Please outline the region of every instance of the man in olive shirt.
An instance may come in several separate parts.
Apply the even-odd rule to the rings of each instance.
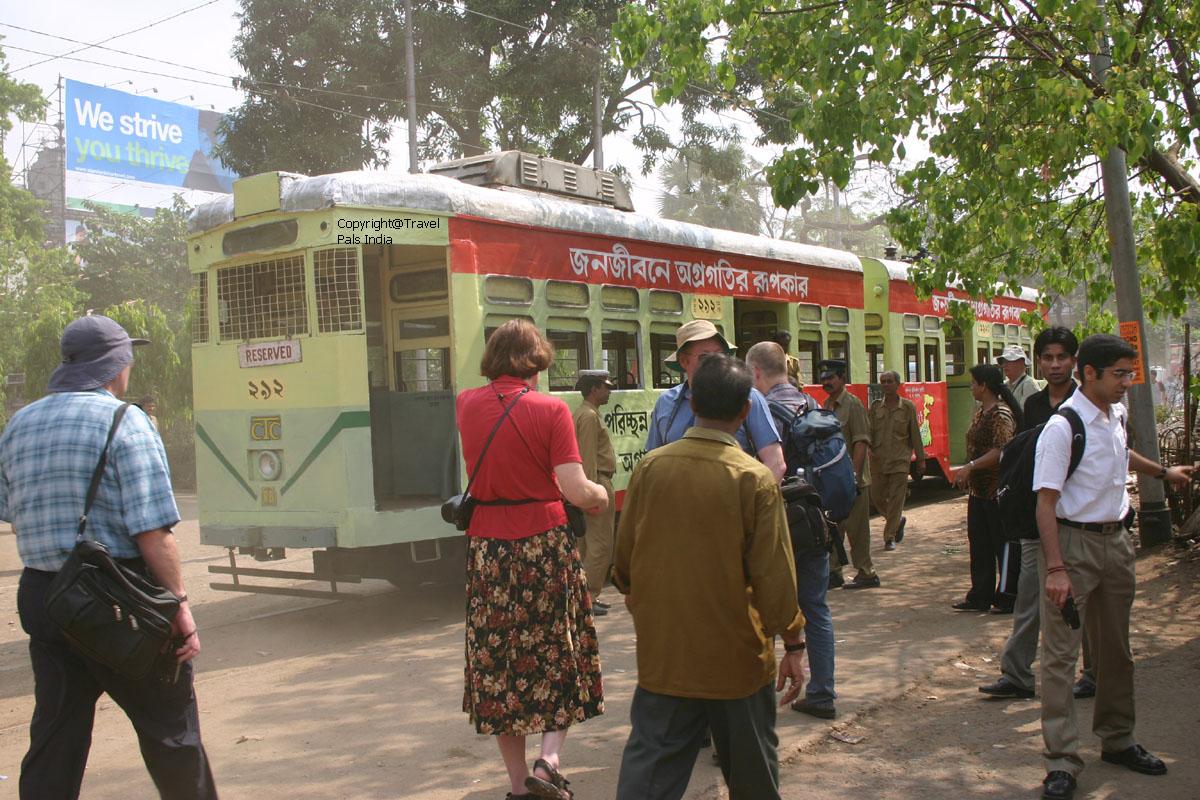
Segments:
[[[803,618],[797,606],[795,569],[782,499],[772,471],[742,451],[734,435],[749,413],[752,376],[748,366],[726,355],[710,355],[701,362],[691,379],[695,423],[681,439],[647,453],[633,473],[620,522],[614,580],[633,616],[637,641],[638,684],[631,707],[632,730],[623,754],[617,800],[676,800],[684,795],[706,727],[710,729],[731,800],[775,800],[779,799],[775,692],[791,679],[780,705],[793,701],[803,687]],[[775,634],[782,634],[786,650],[775,682]]]
[[[885,550],[892,551],[903,538],[906,519],[903,515],[903,505],[907,494],[910,458],[915,452],[915,475],[923,475],[925,467],[925,456],[915,406],[909,399],[900,396],[899,391],[901,385],[899,372],[887,371],[878,376],[883,397],[873,402],[869,411],[871,472],[874,480],[874,496],[876,508],[885,518]]]
[[[857,571],[856,577],[847,584],[844,580],[841,563],[834,565],[835,558],[831,560],[830,587],[843,586],[847,589],[875,588],[880,586],[880,580],[874,570],[870,552],[869,506],[870,469],[867,460],[867,451],[871,436],[866,411],[861,401],[846,390],[847,378],[846,361],[831,359],[819,361],[818,370],[822,386],[828,395],[822,407],[834,411],[840,423],[856,475],[859,494],[849,516],[837,524],[838,537],[849,540],[851,560]]]
[[[599,408],[608,402],[612,389],[617,387],[606,370],[581,370],[575,387],[585,399],[574,414],[574,423],[582,464],[586,477],[604,487],[608,494],[608,504],[604,513],[587,515],[587,535],[577,542],[587,579],[595,617],[608,614],[608,604],[599,602],[598,598],[611,570],[614,539],[615,502],[612,480],[616,467],[615,455],[608,432],[600,416]]]

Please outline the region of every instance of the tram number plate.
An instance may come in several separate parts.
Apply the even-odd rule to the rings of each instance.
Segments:
[[[284,385],[278,380],[261,380],[257,381],[248,381],[248,394],[251,399],[260,400],[267,400],[273,397],[278,398],[282,398],[284,394]]]
[[[694,318],[701,319],[708,319],[713,320],[722,318],[724,310],[722,299],[719,297],[708,295],[698,295],[692,297],[692,314]]]

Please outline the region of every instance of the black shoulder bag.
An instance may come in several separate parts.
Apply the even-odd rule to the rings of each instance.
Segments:
[[[111,557],[106,546],[86,535],[87,518],[96,496],[106,464],[111,443],[129,404],[123,404],[116,411],[98,462],[93,473],[78,527],[75,547],[49,587],[45,602],[48,615],[75,649],[127,678],[142,679],[149,674],[170,643],[172,622],[179,610],[181,600],[143,575],[120,564]]]
[[[464,531],[468,529],[475,507],[482,502],[470,495],[469,491],[478,473],[487,452],[497,432],[516,404],[530,389],[526,388],[521,390],[513,401],[509,404],[495,424],[484,445],[469,478],[466,489],[462,493],[455,495],[444,502],[441,507],[441,516],[445,522],[455,525],[457,530]],[[486,505],[512,505],[539,502],[533,499],[510,501],[506,500],[484,501]]]

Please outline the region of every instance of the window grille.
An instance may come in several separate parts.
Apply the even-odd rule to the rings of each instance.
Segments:
[[[353,248],[332,248],[314,252],[314,277],[318,314],[318,333],[326,333],[362,330],[362,322],[357,263],[357,250]]]
[[[297,255],[217,270],[218,300],[220,311],[219,330],[222,341],[285,337],[308,333],[308,325],[303,255]]]
[[[207,296],[208,280],[208,274],[207,272],[193,275],[195,292],[194,300],[196,304],[193,312],[192,325],[192,338],[193,344],[200,344],[209,342],[209,328]]]

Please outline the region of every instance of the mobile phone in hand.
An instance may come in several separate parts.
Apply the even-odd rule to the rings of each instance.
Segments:
[[[1081,626],[1081,620],[1073,596],[1068,596],[1066,601],[1061,609],[1061,613],[1064,621],[1072,630],[1078,630]]]

